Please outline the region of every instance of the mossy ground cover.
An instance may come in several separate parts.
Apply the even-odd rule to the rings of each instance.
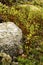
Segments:
[[[7,7],[5,3],[4,6],[0,1],[0,21],[4,22],[5,20],[5,22],[10,21],[14,22],[14,23],[22,29],[23,33],[23,42],[24,46],[23,44],[23,50],[24,50],[23,54],[18,56],[17,58],[17,62],[20,63],[17,65],[43,65],[43,4],[40,4],[40,1],[38,4],[38,1],[36,1],[31,3],[29,2],[28,4],[28,2],[21,4],[20,3],[12,6],[8,6],[7,4]],[[41,3],[43,3],[42,1]]]

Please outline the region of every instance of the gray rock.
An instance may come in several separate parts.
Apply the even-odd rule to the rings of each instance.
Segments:
[[[21,47],[22,47],[21,41],[22,37],[22,32],[20,28],[16,26],[13,22],[3,22],[5,23],[0,23],[0,52],[4,52],[11,55],[11,56],[15,56],[19,54],[20,52],[20,55],[23,51]]]

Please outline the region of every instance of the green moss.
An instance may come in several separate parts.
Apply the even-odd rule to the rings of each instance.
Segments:
[[[24,40],[23,40],[24,46],[23,46],[24,54],[26,54],[27,56],[26,58],[23,58],[19,56],[19,57],[17,58],[17,61],[18,61],[19,65],[43,65],[43,4],[40,4],[43,3],[43,2],[40,3],[40,2],[38,3],[38,1],[36,2],[36,0],[30,3],[34,3],[30,5],[30,4],[25,3],[25,4],[16,4],[16,5],[11,6],[11,7],[7,6],[5,4],[3,5],[2,3],[0,3],[0,19],[2,19],[3,21],[7,22],[7,21],[11,21],[14,22],[15,24],[18,25],[22,30],[23,31],[23,35],[24,35]],[[29,57],[27,58],[27,57]],[[34,5],[33,5],[34,4]],[[7,64],[8,65],[8,64]]]

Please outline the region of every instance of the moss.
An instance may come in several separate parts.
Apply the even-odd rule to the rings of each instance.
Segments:
[[[10,56],[4,53],[0,53],[0,59],[1,57],[0,61],[2,65],[10,65],[12,60]]]
[[[24,54],[28,55],[27,56],[26,58],[21,58],[21,56],[19,56],[19,58],[17,60],[19,64],[20,65],[43,65],[43,2],[39,2],[43,0],[38,1],[40,0],[36,0],[32,1],[30,4],[30,2],[26,3],[28,2],[20,4],[21,3],[19,3],[10,7],[5,5],[4,3],[4,6],[1,2],[0,5],[0,19],[1,19],[6,22],[8,21],[12,21],[13,22],[17,25],[22,29],[24,38],[23,39],[24,47],[23,45]],[[28,58],[27,59],[27,57],[28,57]],[[14,64],[14,63],[13,62],[13,64]]]

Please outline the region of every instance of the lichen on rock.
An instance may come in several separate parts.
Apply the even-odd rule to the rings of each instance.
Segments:
[[[5,23],[0,23],[0,52],[4,52],[10,55],[10,56],[14,56],[18,55],[18,54],[23,52],[22,47],[21,49],[22,45],[21,41],[22,37],[22,30],[18,27],[12,22],[3,22]]]

